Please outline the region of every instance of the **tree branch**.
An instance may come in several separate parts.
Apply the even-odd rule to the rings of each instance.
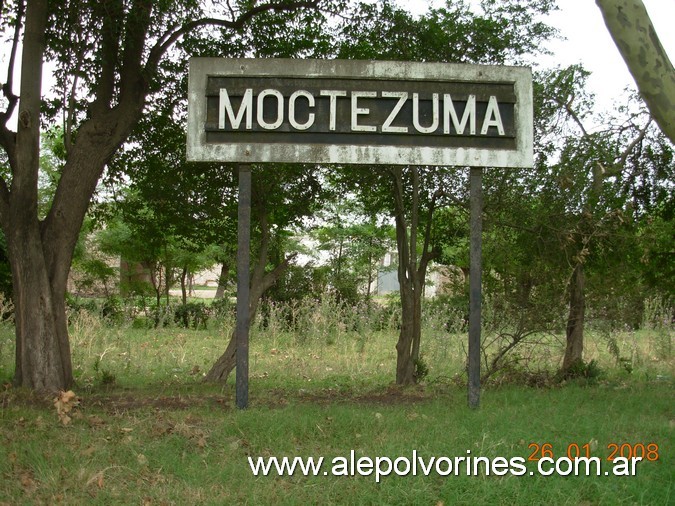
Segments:
[[[207,26],[217,26],[234,30],[239,30],[255,16],[264,12],[273,11],[281,12],[284,11],[290,11],[302,8],[317,8],[321,0],[299,0],[290,2],[274,3],[269,2],[258,5],[242,13],[235,19],[204,18],[183,24],[182,26],[161,36],[150,52],[145,68],[148,75],[153,75],[163,54],[180,38],[184,35],[200,28]],[[234,16],[234,12],[230,7],[230,13]]]
[[[120,43],[122,25],[123,7],[121,0],[114,0],[100,5],[101,9],[100,16],[102,18],[101,39],[101,53],[102,57],[101,74],[95,94],[96,99],[92,105],[93,110],[98,111],[108,109],[111,105],[112,100],[114,93],[116,71],[119,63],[119,54],[118,50]]]
[[[146,39],[151,20],[152,0],[134,0],[131,10],[131,14],[127,17],[124,40],[124,49],[122,57],[122,66],[120,70],[120,103],[124,103],[130,100],[135,104],[139,98],[145,98],[148,83],[143,81],[148,78],[148,74],[142,72],[142,57]]]
[[[8,101],[7,109],[0,115],[0,121],[3,127],[5,127],[9,119],[13,114],[18,102],[18,96],[13,93],[14,70],[20,37],[21,25],[25,10],[23,1],[19,1],[17,7],[17,14],[11,50],[7,68],[7,81],[3,84],[2,89],[4,95]]]
[[[573,93],[571,97],[567,102],[564,102],[557,97],[553,97],[553,99],[559,106],[563,107],[570,117],[579,127],[584,137],[588,137],[589,135],[584,125],[577,114],[572,108],[572,104],[575,97]]]
[[[432,221],[437,199],[444,195],[443,190],[437,190],[434,194],[430,203],[427,216],[427,222],[425,228],[424,243],[422,256],[418,272],[419,277],[423,279],[429,262],[437,256],[433,250],[429,250],[431,239]]]
[[[627,146],[620,156],[619,160],[612,171],[606,171],[606,177],[610,176],[615,175],[615,171],[618,172],[619,168],[623,166],[626,162],[628,157],[639,143],[643,141],[645,137],[649,127],[652,121],[652,118],[650,118],[645,125],[639,132],[638,136]]]

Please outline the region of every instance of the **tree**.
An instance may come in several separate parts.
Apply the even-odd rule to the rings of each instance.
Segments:
[[[255,166],[252,176],[252,223],[256,226],[251,241],[256,247],[252,255],[254,259],[250,279],[249,308],[249,321],[254,321],[263,294],[279,280],[295,257],[295,253],[288,254],[280,246],[290,227],[299,225],[304,218],[312,215],[326,194],[321,182],[319,172],[314,166],[292,165],[267,165]],[[236,363],[236,329],[234,329],[227,347],[223,354],[219,357],[205,377],[205,381],[225,382]]]
[[[7,81],[2,87],[7,109],[0,115],[0,144],[5,150],[12,174],[0,180],[0,223],[7,239],[15,297],[16,317],[16,354],[15,383],[32,389],[52,391],[69,387],[73,380],[65,308],[66,284],[74,248],[92,195],[107,163],[124,142],[143,113],[149,95],[161,87],[161,66],[166,54],[183,35],[212,25],[236,31],[257,15],[268,11],[318,7],[318,0],[265,3],[229,11],[230,19],[218,19],[204,14],[199,4],[188,0],[158,3],[147,0],[124,2],[120,0],[56,3],[45,0],[18,0],[2,9],[13,9],[12,15],[2,19],[2,29],[11,33],[12,46],[8,62]],[[37,201],[43,62],[45,57],[57,63],[57,86],[60,96],[50,103],[47,109],[64,117],[64,138],[67,156],[50,209],[43,221],[38,218]],[[17,53],[24,23],[19,96],[15,94],[13,81]],[[18,129],[14,134],[7,125],[18,106]]]
[[[539,43],[552,33],[550,28],[534,19],[537,14],[548,12],[554,4],[546,0],[531,2],[510,0],[503,2],[482,2],[482,12],[473,12],[465,2],[453,3],[417,18],[385,1],[374,4],[361,4],[342,29],[343,39],[339,52],[339,57],[358,58],[493,64],[516,63],[523,55],[537,52]],[[418,381],[417,370],[420,354],[422,301],[427,266],[437,253],[431,241],[431,230],[435,209],[450,205],[450,180],[457,174],[445,168],[417,167],[389,167],[375,176],[356,173],[353,183],[360,195],[381,210],[387,210],[394,219],[399,260],[398,273],[402,311],[401,329],[396,347],[397,353],[396,384],[410,384]],[[376,176],[376,181],[365,181]]]
[[[383,256],[393,244],[391,239],[392,231],[390,226],[378,224],[378,217],[374,215],[367,216],[355,198],[338,194],[337,201],[329,207],[321,218],[321,225],[312,231],[312,236],[319,241],[318,250],[327,252],[329,265],[328,282],[338,301],[357,302],[364,287],[366,300],[370,299],[372,285],[377,274],[377,267]]]
[[[486,243],[484,264],[487,290],[517,308],[521,316],[531,314],[534,318],[527,324],[539,326],[541,330],[558,330],[557,313],[567,311],[563,328],[566,347],[561,368],[564,374],[574,374],[583,363],[584,335],[589,306],[596,321],[628,298],[634,303],[625,305],[620,316],[622,322],[632,324],[640,319],[625,309],[641,305],[643,296],[639,246],[636,236],[639,226],[668,200],[668,180],[672,178],[672,150],[650,120],[646,111],[633,103],[622,106],[592,131],[588,127],[594,97],[585,90],[586,71],[577,65],[540,73],[535,77],[536,161],[535,170],[490,172],[486,180]]]
[[[654,119],[671,142],[675,143],[675,82],[675,70],[659,39],[642,0],[595,0],[601,11],[608,29]]]

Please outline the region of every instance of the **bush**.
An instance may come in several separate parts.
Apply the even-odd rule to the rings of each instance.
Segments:
[[[191,327],[195,329],[200,328],[206,329],[209,313],[205,304],[201,302],[190,302],[190,303],[179,305],[174,312],[174,321],[178,324],[186,328],[190,328]]]
[[[116,296],[111,296],[104,301],[101,307],[101,316],[110,324],[119,324],[123,322],[125,314],[122,300]]]
[[[87,313],[98,315],[99,313],[99,308],[96,300],[84,298],[74,297],[69,294],[66,294],[66,309],[67,311],[69,324],[72,324],[73,318],[83,311],[89,312]]]
[[[588,362],[585,362],[581,360],[572,365],[569,369],[562,374],[561,379],[566,380],[580,380],[584,383],[589,384],[595,384],[604,374],[604,372],[599,365],[597,361],[594,359]]]
[[[227,296],[223,297],[223,298],[214,300],[211,304],[210,307],[211,314],[217,319],[220,320],[234,317],[235,305],[231,302]]]

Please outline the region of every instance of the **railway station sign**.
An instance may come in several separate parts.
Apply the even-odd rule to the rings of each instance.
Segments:
[[[482,167],[531,167],[533,162],[533,114],[531,69],[524,67],[429,63],[343,60],[192,58],[190,62],[187,160],[250,163],[277,162],[281,163],[430,165]]]

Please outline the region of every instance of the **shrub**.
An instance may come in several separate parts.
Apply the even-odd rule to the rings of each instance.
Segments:
[[[234,305],[226,295],[225,297],[215,300],[211,303],[210,308],[211,313],[215,318],[220,320],[234,317],[235,303]]]
[[[118,296],[111,296],[104,301],[101,307],[101,315],[109,324],[119,324],[123,322],[125,313],[122,301]]]
[[[594,359],[586,363],[580,359],[561,375],[561,379],[566,380],[581,380],[582,383],[591,384],[595,384],[604,374],[604,372],[598,364],[597,360]]]
[[[209,317],[208,309],[204,303],[200,302],[190,302],[190,303],[179,305],[174,312],[174,321],[178,324],[186,328],[206,328]]]

